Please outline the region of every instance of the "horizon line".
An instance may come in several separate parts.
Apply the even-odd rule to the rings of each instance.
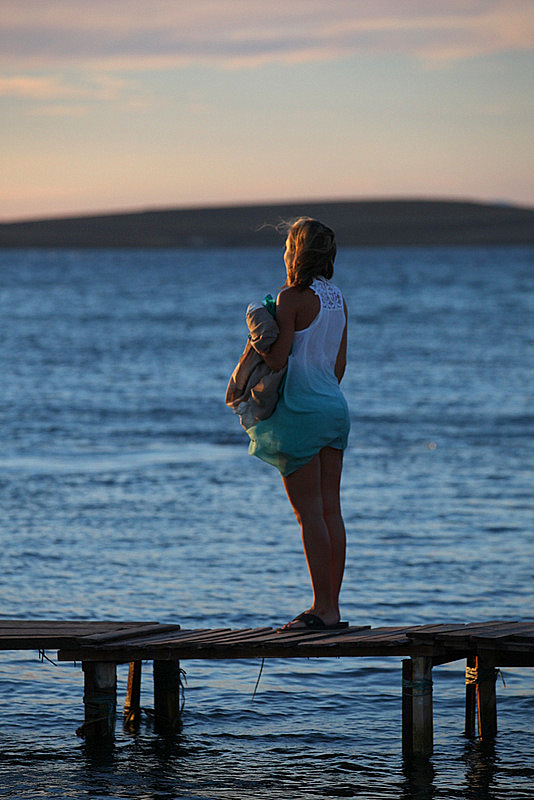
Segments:
[[[374,196],[326,198],[304,198],[264,201],[239,201],[188,205],[144,206],[123,207],[114,209],[59,213],[50,215],[21,217],[11,219],[1,218],[0,225],[8,225],[69,220],[136,215],[154,213],[227,210],[247,208],[264,208],[282,206],[311,205],[328,205],[378,203],[452,203],[499,207],[506,207],[534,211],[534,205],[508,200],[485,200],[462,196],[392,195],[378,195]]]

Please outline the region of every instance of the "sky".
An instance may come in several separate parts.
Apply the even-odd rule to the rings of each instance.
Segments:
[[[0,217],[2,221],[81,214],[178,207],[199,207],[287,201],[402,198],[458,199],[534,206],[534,0],[74,0],[2,0],[0,7]]]

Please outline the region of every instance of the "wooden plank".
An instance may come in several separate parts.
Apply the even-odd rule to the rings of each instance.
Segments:
[[[495,649],[500,650],[506,649],[512,652],[529,652],[534,653],[534,639],[530,638],[525,638],[524,640],[520,637],[517,638],[519,639],[511,638],[506,639],[502,646],[499,643]],[[479,640],[479,648],[485,648],[486,646],[483,640]]]
[[[120,664],[127,663],[138,660],[147,660],[153,656],[147,655],[138,648],[125,648],[109,650],[105,652],[90,648],[85,651],[75,646],[69,645],[58,649],[56,657],[58,661],[75,662],[100,662]]]
[[[447,623],[428,623],[428,624],[412,626],[411,630],[417,635],[426,633],[427,632],[431,634],[449,630],[463,629],[469,623],[453,622]]]
[[[256,644],[261,644],[268,640],[270,633],[273,630],[268,628],[266,629],[252,629],[248,631],[230,631],[228,634],[204,639],[197,642],[197,646],[201,649],[207,646],[211,646],[225,648],[230,648],[244,644],[252,647]]]
[[[48,635],[38,634],[21,637],[3,638],[0,642],[0,650],[41,650],[58,649],[78,646],[81,637],[77,635],[73,635],[69,633],[62,634],[58,632],[57,633]]]
[[[406,633],[410,632],[413,628],[413,626],[399,625],[401,626],[380,626],[373,628],[369,626],[365,626],[361,629],[356,629],[353,634],[353,629],[349,629],[348,634],[348,638],[354,635],[358,638],[364,637],[381,636],[389,634]]]
[[[473,637],[475,642],[479,641],[486,642],[489,638],[499,644],[502,644],[502,640],[521,638],[528,642],[530,640],[534,641],[534,623],[530,622],[521,623],[517,622],[509,625],[505,628],[477,634]]]
[[[534,621],[527,621],[530,626],[530,631],[526,632],[521,631],[521,636],[525,635],[527,638],[531,638],[534,634]],[[526,624],[527,624],[526,620],[524,623],[520,623],[521,625]],[[513,637],[517,634],[514,632]]]
[[[508,645],[506,650],[492,650],[491,653],[497,667],[534,667],[534,650],[530,644],[527,649],[510,649]],[[478,650],[483,655],[484,651]]]
[[[203,631],[177,631],[172,635],[168,633],[156,634],[152,634],[141,637],[133,637],[116,643],[112,641],[101,645],[88,645],[88,648],[93,647],[104,650],[109,647],[121,646],[145,648],[143,647],[172,646],[177,645],[184,641],[188,642],[201,641],[212,636],[215,632],[211,629]],[[85,641],[79,641],[80,647],[85,647]]]
[[[120,634],[116,638],[113,634],[110,640],[95,640],[84,637],[77,638],[74,646],[78,646],[81,651],[105,652],[106,648],[127,647],[136,647],[141,648],[162,645],[172,645],[179,643],[183,640],[188,641],[201,641],[205,638],[209,638],[216,632],[212,629],[198,630],[185,630],[178,628],[173,632],[169,630],[161,633],[142,633],[138,636],[131,632],[123,638]],[[231,629],[219,629],[222,631]]]
[[[229,630],[225,633],[218,634],[210,631],[200,635],[195,633],[191,633],[183,636],[169,636],[167,635],[147,638],[133,639],[123,642],[124,646],[137,646],[140,648],[178,648],[183,646],[203,648],[205,645],[222,647],[231,646],[233,642],[242,642],[249,641],[253,636],[252,631],[248,637],[246,633],[240,637],[236,635],[232,636],[233,632]],[[109,646],[114,647],[115,642],[110,642]]]
[[[152,635],[139,639],[135,638],[114,643],[92,644],[87,646],[80,642],[59,648],[58,660],[63,661],[97,660],[102,659],[106,661],[114,660],[119,663],[157,658],[168,658],[170,652],[178,651],[182,646],[184,640],[188,646],[195,646],[204,639],[228,629],[215,630],[211,629],[204,630],[178,630],[171,639],[166,633],[161,636]]]
[[[499,628],[500,626],[513,624],[515,621],[501,619],[499,620],[489,620],[481,622],[476,622],[466,623],[463,627],[464,632],[471,634],[472,632],[480,630],[488,630],[494,628]]]
[[[471,623],[466,625],[462,628],[447,632],[437,633],[435,636],[435,641],[450,646],[457,646],[464,647],[470,645],[473,641],[473,637],[482,633],[499,630],[500,626],[509,625],[509,621],[493,621],[482,623]]]
[[[129,623],[119,622],[67,621],[26,620],[22,621],[11,621],[4,629],[0,629],[0,650],[21,649],[53,649],[65,647],[75,643],[78,638],[83,636],[120,630],[127,626],[130,629],[148,624],[137,622]]]
[[[0,650],[5,651],[14,650],[18,651],[27,650],[53,650],[76,646],[77,638],[72,636],[62,636],[58,634],[48,636],[38,635],[21,638],[5,638],[0,641]]]
[[[171,631],[175,631],[180,630],[180,625],[176,624],[168,624],[150,623],[150,624],[138,626],[130,626],[111,631],[100,632],[83,636],[83,644],[96,644],[114,641],[118,641],[122,639],[132,639],[146,636],[152,633],[157,633],[166,634]]]
[[[282,650],[303,644],[307,645],[312,642],[329,640],[336,641],[346,636],[345,628],[327,632],[298,629],[294,631],[281,634],[269,628],[263,631],[251,629],[245,636],[241,636],[239,631],[233,631],[227,636],[208,638],[198,643],[199,650],[209,648],[217,648],[233,650],[238,647],[247,646],[251,648],[258,647],[267,647],[271,645]]]
[[[369,642],[376,644],[380,642],[387,646],[388,643],[395,644],[402,642],[409,643],[410,641],[408,634],[410,629],[405,626],[400,626],[396,627],[387,627],[365,630],[358,632],[350,633],[343,636],[343,643],[363,644]]]
[[[466,623],[457,624],[451,623],[449,624],[439,624],[415,627],[410,630],[408,634],[409,636],[418,641],[429,641],[433,642],[438,634],[458,632],[461,636],[466,627]]]
[[[186,641],[191,644],[196,641],[201,645],[206,641],[213,643],[230,643],[234,641],[248,640],[255,637],[261,637],[273,629],[267,628],[261,629],[244,629],[240,630],[230,629],[218,631],[210,631],[201,636],[176,637],[172,636],[165,641],[161,640],[161,644]]]
[[[232,630],[228,628],[212,629],[185,629],[181,628],[171,633],[164,632],[161,634],[150,634],[145,637],[146,642],[154,641],[171,640],[171,641],[192,640],[196,638],[200,639]]]
[[[310,641],[316,638],[320,638],[325,635],[325,631],[317,631],[308,629],[304,630],[299,629],[282,633],[278,633],[276,629],[272,629],[258,638],[258,644],[267,645],[271,643],[281,647],[291,646],[303,640]]]
[[[508,638],[510,643],[525,644],[534,644],[534,633],[526,632],[522,633],[514,634]]]
[[[96,626],[103,627],[107,625],[111,625],[115,626],[120,623],[111,621],[73,620],[66,620],[28,619],[4,619],[0,621],[0,630],[6,629],[6,630],[30,628],[46,628],[53,629],[68,626]]]
[[[285,633],[279,633],[274,629],[270,628],[261,630],[251,630],[249,635],[242,638],[239,631],[235,631],[233,636],[221,640],[221,644],[240,644],[245,641],[250,643],[265,644],[272,642],[278,645],[287,646],[302,642],[308,643],[329,636],[336,638],[346,635],[346,629],[340,629],[329,631],[305,629],[297,629],[293,631]],[[214,644],[218,643],[214,640]]]
[[[332,636],[328,637],[323,637],[312,642],[302,641],[302,645],[310,644],[314,646],[335,646],[342,644],[346,646],[361,647],[371,645],[375,647],[380,646],[383,648],[394,647],[401,645],[410,645],[411,641],[401,630],[396,634],[390,633],[381,635],[356,638],[336,637]]]
[[[0,640],[5,638],[14,639],[18,638],[22,640],[28,636],[35,637],[41,635],[45,637],[50,637],[56,635],[73,637],[92,634],[112,630],[116,630],[116,628],[93,627],[83,626],[58,626],[54,627],[34,626],[30,627],[28,626],[23,629],[7,629],[0,632]]]
[[[520,621],[516,620],[512,621],[501,621],[495,624],[493,628],[489,627],[485,628],[479,635],[484,635],[485,633],[489,633],[493,630],[498,631],[508,631],[512,632],[520,627],[524,627],[528,629],[532,629],[532,621]]]
[[[445,630],[429,636],[422,632],[415,631],[412,637],[414,641],[424,643],[431,644],[435,646],[442,645],[449,648],[469,649],[474,655],[479,646],[500,648],[514,648],[517,634],[517,642],[521,641],[521,637],[523,633],[525,644],[530,643],[534,649],[534,622],[502,622],[480,623],[472,624],[459,627],[454,627],[449,631]]]
[[[291,634],[278,634],[271,628],[263,628],[259,629],[244,629],[240,630],[228,629],[197,631],[187,631],[181,630],[177,634],[147,637],[147,638],[129,640],[122,643],[125,647],[129,646],[150,647],[157,646],[180,647],[185,646],[202,648],[211,647],[229,648],[243,644],[257,644],[262,645],[271,641],[279,645],[288,646],[293,643],[304,640],[308,641],[313,638],[321,638],[325,636],[325,632],[296,631]],[[335,631],[339,635],[344,631]],[[85,643],[79,642],[82,647]]]
[[[347,637],[347,641],[361,642],[370,641],[378,642],[379,641],[385,644],[389,642],[393,643],[403,639],[408,642],[412,642],[408,631],[402,629],[397,631],[392,630],[390,631],[384,631],[380,633],[376,632],[371,633],[368,635],[364,634],[361,636]]]
[[[368,626],[363,626],[360,628],[349,628],[348,631],[343,633],[343,643],[359,643],[376,639],[381,639],[385,641],[389,639],[395,639],[403,635],[410,629],[405,626],[381,627],[372,629]],[[322,637],[326,634],[323,632]]]
[[[484,647],[498,645],[501,646],[506,646],[507,641],[512,637],[514,629],[520,631],[519,623],[505,623],[490,629],[486,629],[483,631],[473,633],[470,638],[470,643],[477,648],[479,644]]]
[[[4,630],[11,632],[20,630],[22,632],[27,629],[49,631],[62,630],[66,628],[74,630],[79,628],[100,630],[113,629],[126,626],[131,627],[142,626],[149,624],[159,624],[155,622],[122,621],[98,620],[100,621],[84,620],[40,620],[0,620],[0,632]]]

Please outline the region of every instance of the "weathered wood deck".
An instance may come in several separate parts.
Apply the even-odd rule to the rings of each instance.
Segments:
[[[404,754],[432,752],[432,668],[441,664],[466,659],[466,733],[474,735],[477,708],[479,736],[490,737],[496,733],[496,706],[495,683],[498,666],[534,666],[534,622],[495,621],[464,624],[451,623],[427,625],[384,627],[354,626],[347,629],[321,632],[297,631],[279,634],[273,628],[184,630],[178,625],[149,622],[34,621],[0,620],[0,650],[57,650],[58,661],[81,662],[85,675],[85,733],[89,736],[113,735],[116,700],[116,663],[131,663],[126,708],[131,718],[139,707],[141,661],[154,660],[155,713],[173,726],[179,717],[179,661],[191,659],[238,659],[340,657],[403,657],[402,692],[403,750]]]

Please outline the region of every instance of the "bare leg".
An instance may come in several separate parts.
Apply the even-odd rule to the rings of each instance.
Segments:
[[[283,479],[288,497],[301,528],[303,545],[313,589],[313,602],[310,611],[320,617],[328,625],[339,621],[339,592],[343,575],[345,546],[345,532],[341,515],[339,500],[339,488],[342,452],[325,447],[313,460]],[[297,622],[288,627],[303,627],[303,623]]]
[[[343,451],[335,448],[325,447],[320,451],[321,473],[321,487],[323,503],[323,517],[328,529],[331,549],[332,569],[332,593],[334,605],[339,618],[339,596],[344,573],[346,544],[346,536],[340,501],[340,487],[343,457]]]

